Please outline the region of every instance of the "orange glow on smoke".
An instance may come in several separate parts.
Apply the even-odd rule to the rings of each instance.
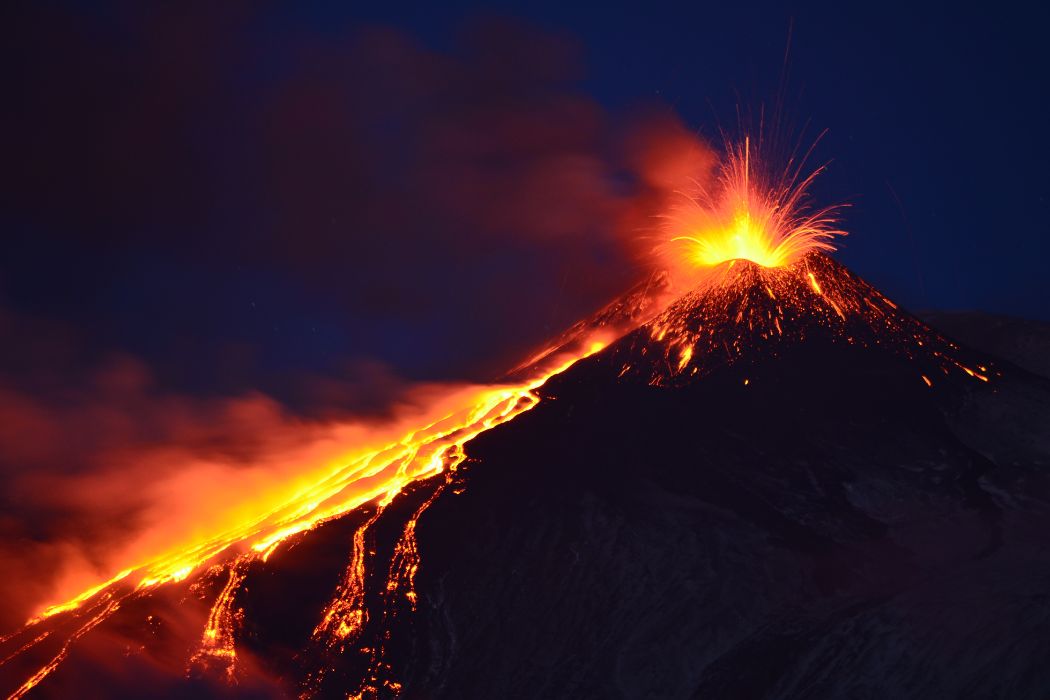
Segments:
[[[749,136],[741,145],[729,146],[714,187],[708,189],[697,182],[693,191],[681,192],[689,202],[667,217],[666,233],[670,239],[657,251],[676,272],[691,276],[699,269],[710,268],[730,260],[745,259],[767,268],[783,267],[797,261],[809,251],[834,249],[830,239],[844,233],[835,227],[834,208],[811,211],[806,206],[807,190],[821,168],[802,178],[801,171],[804,161],[778,178],[770,178],[752,149]]]
[[[360,449],[337,460],[315,447],[299,456],[331,465],[320,469],[306,461],[299,468],[305,474],[229,512],[217,531],[184,542],[93,586],[67,601],[49,606],[27,622],[23,629],[2,639],[5,643],[66,612],[78,623],[62,647],[20,686],[11,697],[21,697],[47,677],[65,658],[71,644],[115,613],[126,602],[147,594],[163,584],[185,580],[210,565],[216,575],[226,574],[224,584],[213,604],[197,651],[190,660],[190,669],[219,670],[232,682],[236,677],[236,634],[242,618],[236,599],[251,565],[266,559],[293,537],[369,503],[378,502],[378,512],[355,533],[352,559],[344,578],[314,631],[314,639],[334,648],[352,642],[368,618],[362,601],[366,561],[365,531],[408,484],[445,472],[450,473],[467,457],[462,445],[482,432],[506,422],[539,404],[535,389],[582,358],[600,351],[613,337],[609,330],[598,330],[530,366],[523,379],[514,383],[468,387],[437,397],[423,415],[428,416],[422,426],[382,443],[383,429],[376,429]],[[438,495],[440,488],[410,518],[397,545],[387,584],[388,597],[400,595],[415,605],[414,577],[420,561],[415,540],[416,520]],[[24,646],[0,664],[31,649],[50,634],[49,630]],[[338,434],[323,442],[338,441]]]

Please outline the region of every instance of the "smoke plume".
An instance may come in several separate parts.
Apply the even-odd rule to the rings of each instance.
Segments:
[[[43,605],[70,595],[174,543],[189,541],[307,479],[319,466],[408,429],[475,382],[489,380],[642,277],[647,232],[682,179],[709,176],[715,155],[665,110],[638,119],[612,115],[582,91],[580,50],[571,40],[507,22],[482,22],[466,28],[452,48],[438,51],[387,28],[273,28],[252,3],[225,3],[222,9],[146,8],[131,2],[110,12],[25,8],[7,53],[23,70],[11,89],[3,188],[15,241],[0,267],[4,337],[18,339],[0,354],[0,479],[4,501],[0,532],[0,566],[19,575],[0,580],[0,627],[11,628]]]

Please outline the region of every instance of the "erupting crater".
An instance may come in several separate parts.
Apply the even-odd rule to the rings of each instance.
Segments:
[[[990,371],[986,365],[962,359],[959,346],[932,330],[846,268],[821,252],[810,252],[795,262],[771,268],[746,260],[731,260],[710,268],[704,281],[667,307],[661,314],[614,344],[600,358],[617,369],[618,376],[640,378],[656,386],[672,386],[694,381],[718,368],[742,360],[754,363],[778,356],[782,347],[821,342],[881,348],[916,364],[916,378],[931,386],[939,377],[956,372],[987,382]]]
[[[680,192],[686,201],[665,217],[666,242],[657,249],[665,264],[681,276],[688,276],[734,260],[746,260],[765,268],[777,268],[791,265],[810,252],[834,250],[832,239],[845,233],[837,228],[836,207],[813,210],[808,206],[808,189],[823,167],[802,176],[806,158],[789,160],[788,168],[778,177],[769,177],[751,148],[750,138],[745,138],[740,146],[727,146],[727,153],[713,187],[695,181],[693,188]]]

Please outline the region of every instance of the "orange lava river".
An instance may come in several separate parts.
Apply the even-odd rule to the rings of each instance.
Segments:
[[[275,503],[269,503],[237,525],[200,540],[174,548],[153,559],[128,568],[72,598],[44,609],[23,627],[0,641],[19,645],[0,662],[2,666],[52,636],[50,630],[42,631],[45,622],[63,613],[75,617],[75,626],[55,653],[9,697],[19,699],[49,675],[67,656],[72,644],[113,615],[125,603],[167,583],[180,581],[210,566],[227,572],[226,582],[213,605],[197,651],[190,660],[190,666],[219,671],[233,679],[236,654],[234,640],[239,613],[234,601],[250,564],[266,560],[288,540],[373,501],[378,503],[377,511],[355,534],[352,558],[343,579],[314,632],[314,640],[333,646],[352,642],[367,617],[362,598],[366,561],[364,533],[382,511],[408,484],[454,470],[465,458],[463,445],[478,434],[510,420],[535,406],[540,400],[533,390],[580,359],[600,350],[609,338],[598,332],[571,351],[563,349],[534,364],[528,378],[516,383],[478,387],[471,391],[459,391],[437,403],[439,414],[430,422],[374,449],[364,450],[315,477],[314,481]],[[412,584],[419,560],[415,542],[415,524],[422,511],[441,493],[441,486],[406,523],[391,564],[387,587],[414,599]]]

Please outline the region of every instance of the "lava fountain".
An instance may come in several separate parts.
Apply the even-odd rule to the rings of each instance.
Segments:
[[[729,144],[714,185],[709,187],[695,180],[692,188],[680,192],[686,203],[675,208],[665,216],[665,242],[655,250],[666,266],[680,275],[685,275],[732,260],[747,260],[766,268],[785,267],[810,252],[834,250],[833,238],[845,233],[837,227],[837,206],[814,210],[808,206],[809,188],[813,181],[823,170],[823,166],[803,174],[808,154],[796,163],[793,157],[780,176],[771,176],[760,155],[753,151],[749,136],[739,145]]]

